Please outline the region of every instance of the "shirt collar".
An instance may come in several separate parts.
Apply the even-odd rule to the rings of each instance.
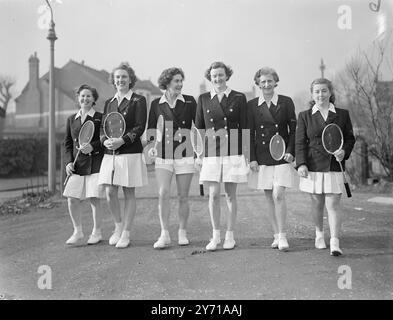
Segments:
[[[93,117],[95,113],[96,112],[94,108],[92,107],[85,115],[85,116],[88,115],[91,117]],[[79,118],[80,117],[82,117],[82,110],[80,109],[77,113],[75,117],[75,120]]]
[[[129,90],[125,96],[124,95],[123,99],[125,98],[129,101],[130,101],[133,94],[132,88],[131,90],[130,88]],[[122,101],[122,98],[120,101],[120,97],[118,93],[118,91],[113,98],[112,98],[110,102],[111,102],[115,99],[119,100],[118,101],[119,106]]]
[[[277,106],[278,100],[278,95],[275,91],[271,100],[272,103],[276,106]],[[265,99],[262,93],[259,97],[258,102],[258,106],[262,105],[266,100]]]
[[[159,104],[165,103],[165,102],[171,107],[172,107],[170,103],[168,101],[166,97],[165,92],[160,99],[159,102]],[[177,100],[179,100],[183,102],[184,104],[185,102],[185,100],[182,94],[178,94],[174,102],[174,105],[176,105]]]
[[[228,99],[229,93],[230,95],[231,90],[228,86],[227,88],[223,93]],[[211,99],[213,99],[216,94],[217,96],[217,93],[213,88],[210,92]]]
[[[330,111],[336,113],[335,106],[331,103],[330,103],[328,111]],[[312,114],[314,114],[318,111],[320,110],[316,104],[312,107]]]

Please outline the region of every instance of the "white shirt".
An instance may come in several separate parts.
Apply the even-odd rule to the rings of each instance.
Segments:
[[[120,99],[120,97],[118,93],[118,91],[115,95],[111,100],[110,102],[111,102],[115,99],[117,99],[118,103],[118,107],[119,106],[124,98],[125,98],[129,101],[130,101],[133,93],[132,89],[130,89],[125,96],[122,96],[124,97]]]
[[[83,115],[82,114],[82,109],[80,109],[77,113],[75,117],[75,120],[79,118],[80,116],[81,118],[81,122],[82,124],[85,120],[87,116],[88,115],[92,117],[94,116],[95,112],[96,112],[94,108],[92,107],[88,112]]]
[[[328,111],[326,114],[322,113],[319,107],[315,104],[312,108],[312,115],[316,113],[318,110],[326,122],[328,115],[329,110],[330,111],[336,113],[335,107],[331,102],[328,109]]]
[[[266,101],[262,93],[261,96],[260,94],[258,101],[258,106],[261,106],[265,101],[270,109],[271,102],[272,103],[276,106],[277,106],[278,99],[278,95],[275,91],[273,95],[273,96],[270,102],[268,104]]]
[[[164,103],[166,102],[169,106],[169,107],[173,109],[174,108],[175,108],[177,100],[179,100],[183,102],[184,104],[185,102],[185,100],[182,94],[177,95],[176,99],[175,100],[173,105],[171,105],[167,99],[166,95],[165,94],[160,98],[159,103],[160,104]]]
[[[228,86],[227,88],[224,92],[218,93],[217,93],[213,88],[210,92],[211,99],[213,99],[216,94],[220,103],[224,95],[228,98],[229,94],[230,94],[231,90]]]

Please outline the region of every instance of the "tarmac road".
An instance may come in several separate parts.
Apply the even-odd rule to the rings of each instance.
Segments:
[[[117,249],[107,244],[114,225],[109,214],[105,214],[103,230],[105,241],[95,246],[82,245],[71,247],[65,245],[65,240],[72,234],[72,226],[67,211],[65,200],[60,200],[55,208],[49,209],[35,208],[26,214],[0,217],[0,299],[213,299],[393,299],[393,211],[391,206],[366,202],[371,195],[355,193],[352,199],[343,198],[344,234],[340,242],[345,255],[341,257],[331,257],[328,250],[315,250],[314,245],[314,232],[308,207],[309,201],[308,196],[298,191],[287,192],[289,236],[290,251],[285,253],[270,249],[272,232],[265,214],[266,206],[263,195],[249,190],[243,184],[238,190],[238,221],[235,236],[238,245],[234,250],[226,251],[221,248],[215,252],[206,252],[204,248],[212,234],[206,199],[198,196],[199,189],[195,177],[192,184],[188,233],[191,244],[185,247],[177,246],[176,203],[173,198],[171,224],[172,246],[164,250],[153,250],[152,245],[160,233],[153,173],[149,172],[150,187],[138,190],[138,211],[131,234],[132,241],[131,246],[125,249]],[[52,289],[39,289],[37,283],[43,274],[37,272],[41,265],[49,266],[52,274]],[[351,289],[340,289],[338,283],[343,274],[338,271],[340,266],[347,266],[345,276],[351,271]],[[89,208],[86,203],[83,214],[84,232],[87,238],[92,226]],[[224,227],[225,201],[222,197],[222,225]],[[325,235],[328,244],[328,231]]]

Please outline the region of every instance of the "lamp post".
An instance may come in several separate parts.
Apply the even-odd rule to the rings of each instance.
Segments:
[[[49,27],[47,39],[50,41],[50,60],[49,83],[49,104],[48,139],[48,188],[49,192],[56,192],[56,139],[55,116],[55,90],[54,49],[54,44],[57,37],[55,31],[55,24],[53,20],[53,13],[52,9],[48,0],[45,0],[50,10],[51,14],[50,26]]]
[[[321,59],[321,63],[319,69],[320,67],[321,73],[321,78],[324,78],[324,71],[326,67],[326,65],[324,63],[322,57]]]

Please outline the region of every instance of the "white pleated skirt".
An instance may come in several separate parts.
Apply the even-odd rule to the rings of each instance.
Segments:
[[[206,157],[202,159],[202,166],[200,174],[200,182],[208,181],[219,182],[246,183],[249,170],[244,155],[231,155],[233,156],[210,157]]]
[[[340,194],[345,192],[344,181],[343,176],[341,172],[309,172],[307,178],[300,177],[299,190],[309,193],[322,194],[331,193],[336,194]]]
[[[148,184],[147,169],[143,154],[138,153],[136,154],[125,154],[115,155],[114,168],[115,168],[114,172],[113,185],[125,187],[140,187],[144,186]],[[113,166],[113,156],[111,155],[105,154],[102,161],[100,169],[99,178],[99,184],[111,184],[111,178]]]
[[[288,188],[297,188],[299,184],[299,178],[297,172],[291,163],[287,163],[285,164],[275,165],[271,166],[261,165],[259,167],[259,171],[255,172],[251,170],[248,177],[248,186],[253,189],[266,190],[272,190],[274,186],[280,186]]]
[[[67,197],[76,198],[82,200],[93,197],[98,198],[105,198],[105,192],[103,187],[99,185],[99,173],[88,175],[82,176],[75,174],[71,175],[64,189],[63,196]]]

